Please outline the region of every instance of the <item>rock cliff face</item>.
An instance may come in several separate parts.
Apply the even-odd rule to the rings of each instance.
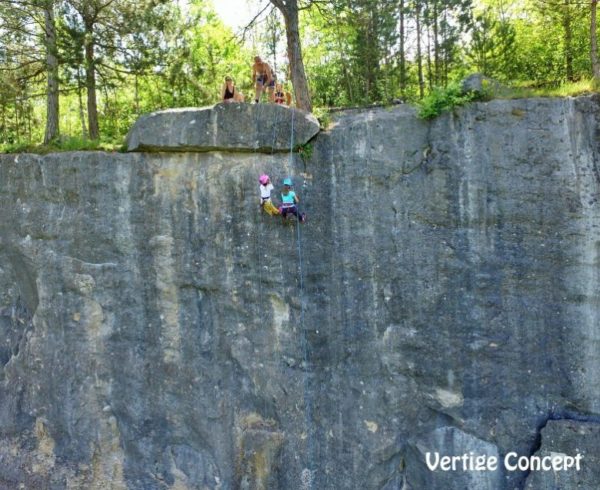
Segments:
[[[306,161],[263,142],[289,140],[291,124],[266,125],[270,134],[257,134],[234,148],[211,143],[204,148],[181,137],[158,144],[161,153],[0,155],[0,489],[470,489],[555,488],[598,488],[597,437],[600,425],[600,332],[599,328],[600,178],[600,98],[574,99],[536,99],[476,104],[430,123],[421,122],[408,107],[344,113],[312,141],[313,155]],[[479,471],[429,471],[426,452],[445,455],[484,454],[501,459],[510,451],[523,455],[583,452],[582,472]],[[259,212],[257,176],[264,171],[278,181],[291,174],[309,220],[305,225],[284,224]],[[249,106],[250,116],[221,124],[243,133],[257,108]],[[271,109],[261,106],[262,117],[272,121]]]

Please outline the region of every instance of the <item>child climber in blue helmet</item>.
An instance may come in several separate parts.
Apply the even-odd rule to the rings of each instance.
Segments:
[[[292,182],[290,178],[286,178],[283,182],[283,189],[281,195],[282,204],[279,209],[280,213],[285,221],[290,213],[294,215],[302,224],[305,220],[305,213],[300,214],[298,210],[297,204],[299,203],[299,199],[295,192],[292,189]]]

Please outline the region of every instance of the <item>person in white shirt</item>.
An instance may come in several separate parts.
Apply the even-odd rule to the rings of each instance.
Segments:
[[[272,184],[268,175],[264,174],[259,177],[261,199],[260,201],[260,205],[265,212],[272,216],[279,215],[280,213],[279,209],[273,205],[271,198],[271,191],[275,188]]]

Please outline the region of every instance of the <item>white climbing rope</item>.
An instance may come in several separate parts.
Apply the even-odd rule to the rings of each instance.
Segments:
[[[308,490],[313,489],[313,482],[316,469],[312,468],[314,460],[314,431],[312,425],[312,413],[313,405],[310,396],[309,376],[308,372],[310,368],[310,359],[307,332],[305,325],[304,288],[303,256],[300,218],[301,214],[299,205],[297,208],[296,226],[297,236],[297,248],[299,280],[300,320],[300,324],[302,335],[303,363],[303,390],[305,421],[308,443],[307,466],[302,473],[302,488]],[[293,162],[295,110],[292,110],[290,142],[290,150],[288,162],[288,167],[292,167]]]

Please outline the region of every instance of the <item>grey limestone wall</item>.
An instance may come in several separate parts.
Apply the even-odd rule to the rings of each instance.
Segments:
[[[343,113],[311,142],[314,151],[309,161],[257,145],[238,152],[216,148],[206,152],[106,153],[0,155],[0,488],[189,489],[474,489],[553,488],[598,488],[600,475],[594,454],[600,413],[599,248],[599,98],[533,99],[476,104],[425,124],[407,106]],[[494,455],[567,453],[582,450],[584,470],[576,474],[494,471],[429,471],[425,453]],[[277,181],[291,174],[309,221],[299,228],[259,213],[257,176],[266,170]],[[276,141],[288,141],[290,126],[268,126]]]

